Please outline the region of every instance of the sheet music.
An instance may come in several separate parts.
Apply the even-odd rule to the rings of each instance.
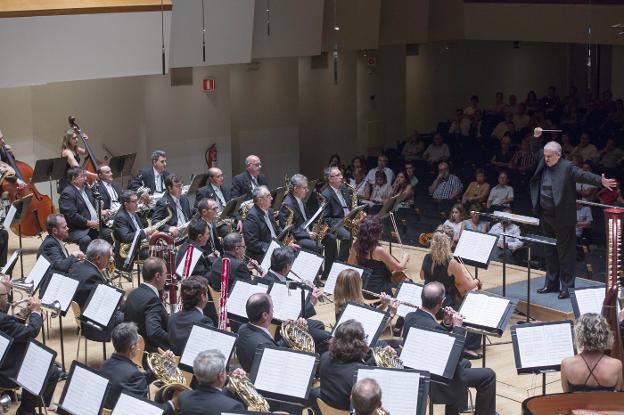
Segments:
[[[194,247],[192,254],[191,262],[189,270],[189,275],[184,275],[184,271],[186,260],[186,251],[176,269],[175,273],[179,276],[185,278],[193,274],[193,271],[198,261],[201,257],[203,253],[202,250],[198,249]]]
[[[499,236],[490,234],[464,230],[459,239],[455,250],[454,255],[466,260],[474,261],[482,264],[486,264],[490,257],[493,248]]]
[[[404,301],[414,305],[421,306],[421,300],[422,286],[417,284],[407,283],[402,283],[397,294],[397,300]],[[404,317],[410,312],[416,311],[416,308],[412,307],[402,304],[401,303],[397,309],[397,315]]]
[[[493,215],[495,216],[507,218],[514,222],[537,226],[540,222],[538,218],[522,215],[501,211],[494,211]]]
[[[266,293],[270,287],[262,283],[256,285],[245,282],[241,280],[237,280],[235,283],[233,288],[227,299],[227,312],[242,317],[247,318],[246,309],[246,303],[250,296],[256,293]]]
[[[86,317],[103,326],[107,326],[110,321],[112,315],[117,307],[119,301],[123,294],[117,290],[105,284],[98,284],[85,309],[82,313],[84,317]]]
[[[139,239],[141,234],[141,230],[139,228],[135,233],[133,237],[132,243],[130,249],[128,253],[128,257],[126,259],[124,263],[125,266],[129,265],[132,260],[133,256],[134,257],[137,245]]]
[[[67,310],[72,300],[79,283],[78,281],[60,274],[54,273],[49,283],[41,300],[42,303],[51,304],[58,299],[61,305],[61,310]]]
[[[320,256],[301,250],[295,259],[291,270],[305,281],[314,281],[322,264],[323,264],[324,258]],[[301,279],[297,278],[291,271],[287,277],[294,280],[298,281]]]
[[[11,204],[11,205],[4,219],[3,224],[4,229],[8,230],[10,227],[16,214],[17,210],[14,204]]]
[[[9,345],[10,341],[9,339],[4,337],[5,336],[0,336],[0,361],[1,361],[5,354]]]
[[[342,322],[353,319],[361,323],[365,333],[368,336],[367,341],[369,346],[370,346],[385,317],[385,313],[380,312],[372,308],[356,306],[352,304],[348,304],[334,327],[338,327]]]
[[[528,368],[557,365],[560,365],[563,358],[573,356],[574,351],[571,327],[569,322],[564,322],[560,324],[536,325],[528,325],[520,327],[516,326],[516,336],[520,358],[522,368]]]
[[[304,398],[308,389],[309,383],[313,372],[316,359],[315,355],[302,354],[287,350],[278,350],[269,348],[265,348],[262,355],[254,385],[259,390],[300,398]]]
[[[17,376],[17,383],[30,392],[35,395],[40,395],[49,369],[53,359],[54,355],[42,347],[33,342],[30,342],[25,356]]]
[[[180,359],[180,363],[192,367],[194,359],[201,351],[213,349],[219,350],[227,359],[231,354],[236,338],[235,336],[231,336],[217,331],[194,325],[188,338],[187,342]]]
[[[49,268],[51,264],[44,256],[45,255],[40,255],[36,262],[31,271],[25,278],[25,282],[32,282],[34,283],[33,287],[38,287],[42,279]]]
[[[498,325],[504,314],[510,301],[507,299],[494,297],[483,294],[469,293],[465,298],[458,312],[464,316],[464,323],[469,323],[490,328],[498,328]]]
[[[271,261],[271,256],[274,250],[282,245],[279,244],[279,243],[274,240],[271,240],[271,242],[262,260],[261,265],[261,266],[263,270],[268,270],[270,269]]]
[[[415,327],[411,327],[406,338],[400,357],[406,367],[421,370],[425,370],[443,377],[455,340],[453,336],[443,333],[420,329]]]
[[[418,406],[420,375],[418,372],[412,372],[401,370],[387,370],[371,368],[358,368],[357,379],[371,378],[376,380],[382,391],[382,398],[383,406],[391,415],[413,415],[417,413]]]
[[[310,225],[315,221],[320,214],[324,208],[326,204],[326,202],[325,202],[321,204],[317,210],[313,215],[313,216],[308,219],[308,221],[303,224],[303,228],[307,230],[309,230]]]
[[[130,414],[153,415],[163,415],[163,409],[155,405],[122,392],[112,412],[112,415],[125,415]]]
[[[21,251],[21,250],[17,249],[19,250],[15,250],[5,265],[0,272],[0,273],[5,274],[6,274],[9,268],[14,264],[15,264]]]
[[[596,287],[598,288],[593,288],[578,290],[574,291],[580,314],[581,315],[588,313],[592,313],[601,314],[602,310],[602,306],[604,301],[605,295],[605,287]]]
[[[324,286],[324,293],[326,294],[333,295],[337,277],[340,272],[347,269],[351,269],[355,271],[362,277],[363,269],[359,268],[349,265],[337,262],[334,262],[331,268]]]
[[[290,290],[286,284],[274,283],[269,292],[272,298],[274,311],[273,312],[273,318],[283,321],[290,320],[296,320],[301,314],[301,288],[297,287],[291,287]]]
[[[65,410],[75,415],[99,415],[102,404],[108,383],[106,378],[88,370],[80,366],[75,365],[73,372],[63,400],[59,405]]]

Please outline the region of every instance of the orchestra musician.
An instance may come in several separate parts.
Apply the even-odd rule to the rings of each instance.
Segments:
[[[121,244],[132,244],[135,234],[138,230],[140,234],[137,244],[141,243],[143,239],[147,238],[153,234],[156,230],[144,228],[141,218],[137,215],[138,197],[134,191],[126,190],[120,195],[120,201],[122,205],[115,216],[113,223],[113,234],[115,242],[114,247],[114,255],[116,268],[121,270],[124,266],[125,259],[120,257],[120,250]],[[142,260],[146,258],[149,254],[147,247],[138,249],[138,258]]]
[[[209,232],[209,237],[206,243],[202,248],[204,252],[212,254],[217,258],[219,257],[223,249],[217,233],[217,228],[216,224],[218,219],[218,211],[219,207],[217,202],[213,199],[209,198],[204,198],[197,204],[197,208],[200,218],[204,220],[208,224]]]
[[[352,192],[343,182],[343,176],[341,170],[336,167],[330,167],[328,173],[328,186],[323,190],[322,194],[325,198],[327,202],[325,209],[327,222],[331,228],[341,221],[351,209]],[[324,276],[327,276],[335,260],[347,261],[352,242],[352,235],[346,228],[341,227],[337,230],[335,235],[328,233],[325,243],[325,255],[326,259],[325,263]],[[338,251],[336,239],[340,240],[340,253]]]
[[[59,201],[59,205],[60,213],[63,214],[69,227],[69,234],[67,240],[78,244],[81,251],[85,252],[87,247],[92,240],[99,237],[112,243],[111,235],[112,231],[106,228],[101,228],[95,201],[90,188],[85,185],[86,181],[86,172],[80,167],[71,167],[67,173],[67,178],[70,184],[62,192]]]
[[[78,146],[78,135],[75,129],[71,128],[68,128],[65,133],[62,142],[62,146],[61,157],[66,159],[66,164],[63,176],[59,181],[57,190],[61,195],[66,186],[70,184],[70,179],[67,174],[70,168],[81,167],[80,162],[81,161],[80,157],[87,157],[87,152],[85,148]],[[90,172],[86,172],[87,177],[92,177],[93,179],[97,179],[97,174]]]
[[[253,278],[251,273],[250,267],[245,262],[245,254],[246,246],[243,238],[238,232],[231,232],[224,237],[222,241],[223,251],[223,258],[229,259],[228,291],[230,291],[234,284],[234,281],[238,279],[249,281]],[[218,260],[212,266],[209,278],[209,284],[216,292],[221,292],[222,261]]]
[[[206,185],[197,189],[195,200],[195,207],[198,208],[198,203],[202,200],[206,198],[212,199],[218,203],[218,214],[222,211],[231,198],[231,187],[224,185],[224,175],[221,169],[214,167],[207,169],[208,180]]]
[[[448,385],[432,383],[431,388],[431,394],[433,402],[446,404],[445,414],[458,414],[467,408],[468,387],[476,388],[475,415],[496,415],[496,373],[490,368],[472,368],[469,361],[463,358],[459,361],[452,380]],[[445,297],[445,289],[441,282],[436,281],[428,283],[424,286],[421,294],[422,304],[421,308],[406,315],[403,335],[404,341],[411,327],[417,327],[446,333],[451,332],[464,336],[466,331],[462,328],[463,317],[457,312],[448,307],[444,309],[443,323],[439,325],[435,316],[441,311]]]
[[[263,185],[254,188],[252,194],[254,205],[248,212],[243,224],[244,236],[247,248],[247,255],[257,261],[261,261],[270,244],[272,239],[277,237],[280,233],[280,229],[274,219],[273,211],[271,208],[272,197],[268,188]]]
[[[315,235],[303,227],[304,224],[312,215],[307,211],[305,199],[309,191],[308,180],[304,175],[296,174],[290,178],[290,192],[284,198],[279,212],[280,226],[284,228],[291,213],[293,214],[292,222],[293,228],[290,232],[295,238],[297,245],[304,249],[322,254],[323,246],[312,239]]]
[[[189,221],[192,217],[192,213],[189,200],[187,196],[182,194],[182,190],[183,184],[181,179],[173,174],[169,174],[165,180],[166,192],[156,204],[152,218],[152,222],[157,222],[167,217],[170,209],[172,214],[171,219],[163,226],[162,230],[170,234],[176,238],[179,234],[179,227]]]
[[[382,398],[382,391],[377,381],[371,378],[364,378],[355,383],[351,392],[351,400],[354,415],[374,415],[378,414],[380,409],[387,412],[383,407]]]
[[[6,335],[10,336],[13,340],[4,357],[3,363],[0,367],[0,387],[7,388],[15,388],[20,387],[12,379],[16,379],[30,340],[36,339],[43,324],[41,304],[39,298],[31,297],[27,304],[27,308],[31,312],[27,324],[8,314],[10,305],[8,300],[9,288],[4,284],[0,284],[0,331]],[[34,415],[40,399],[25,389],[22,388],[21,403],[15,414],[22,415]],[[42,391],[46,407],[50,405],[60,373],[56,365],[52,365],[45,385]]]
[[[151,156],[152,166],[145,168],[139,170],[137,176],[128,183],[128,189],[135,191],[142,187],[149,188],[151,194],[157,193],[161,194],[165,192],[166,188],[165,180],[169,176],[169,172],[166,171],[167,163],[167,157],[165,152],[161,150],[155,150]]]
[[[98,166],[98,180],[94,185],[94,189],[96,189],[100,196],[102,213],[102,217],[106,219],[111,218],[117,212],[121,205],[120,199],[119,197],[121,193],[119,186],[113,181],[113,174],[110,166],[102,164]]]
[[[261,174],[262,164],[260,158],[254,155],[249,155],[245,160],[245,171],[239,174],[233,178],[231,193],[231,197],[234,198],[244,195],[246,200],[250,199],[252,196],[252,191],[260,186],[268,186],[268,182],[265,176]]]
[[[188,227],[188,239],[180,248],[176,256],[176,267],[185,261],[189,250],[198,249],[202,254],[197,261],[192,269],[189,269],[189,273],[186,277],[193,275],[201,276],[208,279],[211,271],[211,267],[217,258],[215,254],[207,252],[202,249],[205,246],[210,235],[209,225],[203,219],[192,219]]]

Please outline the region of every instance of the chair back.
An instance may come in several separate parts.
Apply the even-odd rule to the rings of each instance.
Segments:
[[[102,411],[101,415],[110,415],[112,414],[112,410],[111,409],[103,408]]]
[[[79,305],[76,301],[72,301],[71,304],[71,308],[74,315],[75,320],[78,327],[82,326],[81,325],[80,323],[81,309]]]
[[[132,360],[135,364],[136,365],[141,368],[143,367],[143,356],[145,348],[145,342],[143,336],[139,334],[138,336],[137,347],[137,351]]]
[[[320,410],[322,415],[349,415],[349,411],[340,410],[333,407],[332,407],[326,403],[319,397],[315,399]]]
[[[522,402],[522,415],[569,415],[578,410],[593,411],[597,413],[620,413],[624,407],[624,392],[594,392],[562,393],[531,397]]]
[[[208,291],[214,305],[215,310],[217,315],[219,315],[220,311],[220,303],[221,293],[212,288],[209,284],[208,287]]]

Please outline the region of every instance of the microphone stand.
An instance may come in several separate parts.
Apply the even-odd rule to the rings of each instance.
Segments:
[[[308,287],[304,282],[294,281],[286,281],[286,284],[289,290],[293,287],[296,289],[296,288],[300,288],[301,298],[301,318],[305,318],[306,293],[306,288],[309,288]]]

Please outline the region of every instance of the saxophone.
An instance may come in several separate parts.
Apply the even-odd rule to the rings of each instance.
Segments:
[[[292,225],[293,224],[294,216],[294,211],[292,208],[285,204],[281,205],[288,210],[288,214],[284,227],[284,229]],[[291,231],[288,231],[283,238],[282,243],[286,246],[292,246],[295,242],[295,240],[293,235]]]
[[[322,241],[326,236],[329,230],[329,225],[325,222],[324,218],[326,213],[324,208],[327,202],[325,197],[319,192],[315,192],[320,208],[322,209],[320,214],[316,221],[312,224],[311,231],[314,235],[313,235],[312,239],[316,241]]]
[[[360,211],[355,217],[351,218],[347,218],[345,221],[344,227],[352,233],[353,237],[356,237],[361,223],[366,217],[366,212]],[[358,197],[356,188],[345,181],[344,184],[351,189],[352,193],[351,198],[351,210],[355,209],[358,205]]]
[[[235,375],[233,374],[229,376],[228,389],[237,394],[248,408],[249,411],[266,412],[270,411],[269,405],[266,399],[261,395],[257,391],[249,379],[246,375]]]
[[[144,229],[145,233],[150,233],[157,230],[170,220],[173,216],[172,210],[168,206],[166,207],[168,214],[164,219]],[[128,256],[132,243],[120,243],[119,256],[125,260]],[[145,238],[141,243],[141,248],[147,247],[148,243]]]

